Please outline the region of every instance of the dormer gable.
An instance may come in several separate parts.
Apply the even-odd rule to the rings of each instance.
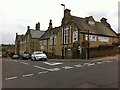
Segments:
[[[91,16],[87,17],[85,17],[85,21],[86,21],[88,25],[95,26],[95,21],[93,17]]]

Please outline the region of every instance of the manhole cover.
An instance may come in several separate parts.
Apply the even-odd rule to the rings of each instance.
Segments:
[[[95,85],[90,83],[82,83],[78,85],[77,84],[76,88],[99,88]]]

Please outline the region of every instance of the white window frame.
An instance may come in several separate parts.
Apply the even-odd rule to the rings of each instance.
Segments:
[[[69,42],[69,27],[67,26],[65,27],[64,28],[64,44],[68,44]]]
[[[40,45],[42,45],[42,41],[40,41]]]
[[[57,45],[57,35],[55,33],[54,38],[54,45]]]
[[[72,38],[71,33],[72,29],[71,31],[71,26],[70,24],[69,35],[69,43],[71,43],[71,36]]]
[[[46,41],[45,39],[43,45],[46,45]]]
[[[93,35],[89,35],[89,41],[97,41],[97,36]],[[86,40],[88,40],[88,35],[86,35]]]
[[[99,41],[104,42],[109,42],[109,37],[101,36],[99,36],[98,39]]]
[[[50,38],[50,45],[53,45],[53,35],[51,35]]]
[[[78,41],[78,31],[74,31],[73,34],[73,43],[76,41]]]

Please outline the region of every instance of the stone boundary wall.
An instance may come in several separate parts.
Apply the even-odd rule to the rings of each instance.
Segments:
[[[97,48],[91,48],[89,49],[90,53],[90,58],[101,57],[110,56],[120,54],[120,48],[119,48],[116,46],[101,46]]]

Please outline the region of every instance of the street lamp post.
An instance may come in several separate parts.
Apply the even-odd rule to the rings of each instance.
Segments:
[[[53,42],[52,47],[52,56],[54,59],[54,53],[55,55],[54,48],[54,37],[55,39],[54,35],[54,31],[53,30],[52,39],[52,44]]]
[[[62,59],[64,59],[64,18],[63,21],[63,35],[62,33],[63,37],[62,42],[63,40],[62,45]],[[64,7],[64,12],[65,10],[65,4],[62,4],[60,5]]]
[[[64,11],[65,9],[65,4],[61,4],[61,6],[64,6]]]
[[[88,48],[87,52],[88,56],[87,54],[87,59],[89,59],[89,44],[90,46],[89,41],[89,30],[87,30],[88,32]]]
[[[22,45],[22,54],[23,52],[23,37],[24,37],[22,33],[22,40],[21,45],[22,43],[21,47]]]

